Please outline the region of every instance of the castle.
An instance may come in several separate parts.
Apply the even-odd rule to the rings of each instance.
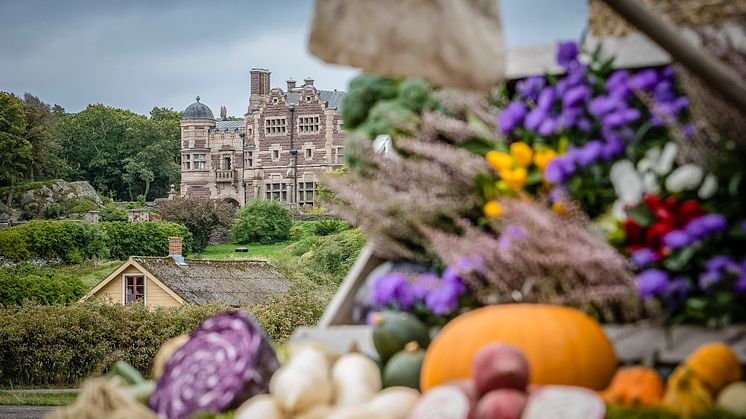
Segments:
[[[221,119],[216,119],[209,107],[198,101],[188,106],[183,113],[181,121],[181,185],[180,192],[182,196],[221,199],[239,206],[255,198],[278,200],[291,206],[310,206],[315,202],[318,178],[322,172],[341,167],[344,162],[344,135],[340,109],[344,92],[315,89],[312,78],[305,79],[302,86],[296,86],[295,80],[288,80],[286,92],[279,88],[270,88],[270,70],[253,68],[250,72],[250,93],[248,111],[242,120],[227,120],[225,107],[221,107]]]

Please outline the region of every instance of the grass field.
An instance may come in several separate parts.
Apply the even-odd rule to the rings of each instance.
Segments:
[[[78,395],[75,393],[58,393],[50,394],[28,393],[13,393],[0,390],[0,405],[15,405],[38,406],[61,406],[71,404]]]
[[[83,283],[90,288],[94,286],[99,282],[104,279],[121,265],[123,261],[115,260],[101,260],[99,261],[88,261],[78,264],[55,266],[54,270],[60,273],[80,278]]]
[[[270,244],[266,245],[258,244],[241,245],[235,244],[226,244],[209,246],[200,254],[195,256],[207,259],[221,259],[234,258],[238,259],[249,258],[261,258],[272,259],[281,255],[286,247],[290,244],[288,241],[282,243]],[[234,249],[238,247],[246,247],[250,250],[246,253],[236,253]]]

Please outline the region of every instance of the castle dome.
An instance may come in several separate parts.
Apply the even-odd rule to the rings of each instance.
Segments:
[[[182,120],[209,120],[214,121],[215,119],[213,114],[209,107],[204,104],[200,102],[199,95],[196,99],[197,101],[187,107],[184,111],[182,115]]]

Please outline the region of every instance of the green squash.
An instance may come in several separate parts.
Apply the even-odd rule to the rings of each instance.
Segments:
[[[374,314],[373,319],[374,328],[373,333],[373,339],[374,345],[382,361],[386,362],[392,356],[403,349],[408,342],[415,341],[422,348],[426,348],[430,342],[429,332],[427,327],[415,317],[409,313],[389,311]]]
[[[420,373],[425,351],[418,346],[417,342],[413,341],[407,344],[404,350],[397,353],[389,360],[384,369],[383,378],[383,387],[404,386],[419,390],[419,385]]]

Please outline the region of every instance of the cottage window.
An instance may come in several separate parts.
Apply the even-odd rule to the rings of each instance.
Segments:
[[[286,131],[286,117],[274,117],[270,118],[265,118],[265,129],[267,135],[273,135],[284,134]]]
[[[193,169],[198,170],[207,168],[206,167],[206,154],[193,154],[192,157],[193,165]]]
[[[299,205],[304,206],[312,206],[314,203],[316,191],[316,182],[298,182],[298,201]]]
[[[124,304],[131,304],[137,302],[145,302],[145,275],[124,275],[124,282],[125,287],[124,292]]]
[[[321,119],[317,116],[309,116],[307,117],[299,117],[298,119],[299,123],[298,126],[300,134],[309,133],[315,133],[319,132],[320,126],[319,124]]]

